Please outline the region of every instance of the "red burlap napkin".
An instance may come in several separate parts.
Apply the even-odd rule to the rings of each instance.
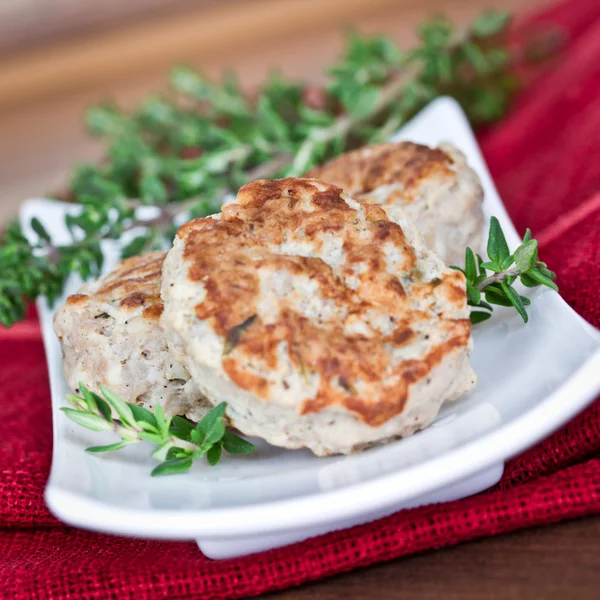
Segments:
[[[194,543],[149,542],[88,533],[63,526],[48,513],[42,498],[51,458],[51,420],[47,374],[38,327],[33,313],[28,321],[8,331],[0,332],[0,410],[2,429],[0,457],[0,596],[7,598],[68,598],[79,599],[191,597],[216,598],[251,596],[404,555],[539,524],[600,512],[600,401],[556,434],[507,465],[504,477],[494,489],[465,500],[404,511],[376,522],[316,538],[292,546],[237,560],[211,561],[203,557]],[[563,4],[522,25],[528,29],[544,22],[561,25],[568,40],[552,70],[530,75],[532,84],[522,95],[512,114],[500,126],[481,135],[482,146],[500,190],[519,231],[529,225],[541,243],[541,255],[558,272],[562,294],[575,309],[596,326],[600,326],[600,108],[600,1],[578,0]]]

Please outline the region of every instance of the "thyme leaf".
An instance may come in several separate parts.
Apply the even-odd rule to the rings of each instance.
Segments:
[[[44,295],[51,304],[59,296],[70,273],[76,272],[85,280],[99,275],[104,260],[101,243],[135,230],[134,239],[121,251],[124,257],[160,248],[172,239],[175,228],[183,219],[217,213],[224,197],[252,179],[304,174],[308,169],[336,155],[361,145],[385,140],[432,99],[444,93],[458,99],[473,124],[494,121],[503,116],[516,89],[511,63],[528,55],[521,49],[509,48],[505,39],[509,16],[502,12],[485,12],[463,31],[457,31],[446,18],[435,18],[419,26],[419,42],[412,50],[402,51],[390,38],[351,35],[340,59],[327,69],[328,80],[319,90],[279,75],[271,77],[249,98],[232,75],[215,82],[187,67],[174,68],[166,94],[149,96],[134,110],[127,113],[111,103],[92,107],[86,114],[87,129],[105,142],[105,158],[101,163],[77,165],[63,198],[80,204],[81,212],[64,218],[72,240],[58,245],[38,218],[31,219],[32,243],[27,240],[18,224],[11,224],[0,238],[0,323],[7,327],[24,318],[26,303]],[[527,286],[549,281],[549,275],[540,269],[523,280]],[[140,217],[140,206],[154,206],[155,217]]]
[[[124,401],[121,397],[104,386],[101,386],[101,395],[90,392],[84,384],[80,383],[81,396],[70,395],[66,398],[74,408],[60,408],[66,416],[79,425],[95,431],[113,431],[119,435],[121,439],[115,443],[103,446],[94,446],[86,449],[92,453],[101,453],[118,450],[132,444],[145,441],[158,446],[151,455],[161,463],[151,472],[152,476],[179,473],[190,469],[195,459],[205,456],[211,467],[220,460],[223,447],[229,454],[248,454],[254,452],[254,446],[249,442],[226,430],[223,420],[226,404],[222,403],[211,409],[196,425],[180,416],[165,418],[161,407],[157,406],[154,412]],[[110,406],[119,415],[114,419]]]
[[[252,324],[256,319],[258,315],[254,314],[249,317],[239,324],[233,327],[227,332],[224,346],[223,355],[226,356],[231,353],[240,340],[242,335]]]
[[[452,266],[465,274],[468,304],[478,309],[470,311],[472,324],[478,324],[490,318],[495,305],[515,308],[525,323],[529,320],[526,307],[532,303],[528,298],[519,294],[512,285],[517,278],[527,287],[545,286],[558,292],[558,286],[553,282],[557,275],[546,268],[546,264],[538,260],[538,242],[532,238],[531,232],[528,228],[522,242],[511,254],[499,221],[496,217],[491,217],[487,247],[489,260],[485,262],[480,255],[475,255],[470,247],[465,250],[465,268]],[[487,276],[487,271],[492,271],[492,275]]]

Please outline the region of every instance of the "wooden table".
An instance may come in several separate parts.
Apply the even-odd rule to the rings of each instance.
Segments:
[[[322,69],[338,56],[343,45],[343,31],[351,27],[363,32],[388,34],[408,48],[415,40],[416,25],[433,14],[443,13],[463,27],[485,7],[501,7],[506,10],[531,10],[551,0],[227,0],[217,1],[201,0],[199,8],[108,30],[74,37],[45,46],[35,46],[25,52],[0,55],[0,224],[16,212],[21,201],[28,197],[43,195],[62,186],[75,163],[99,159],[102,147],[86,134],[81,123],[85,107],[111,96],[124,106],[132,106],[146,93],[164,89],[168,66],[180,62],[198,65],[209,75],[216,75],[225,67],[234,67],[243,84],[251,88],[275,68],[294,78],[312,81],[322,81]]]
[[[15,213],[21,200],[62,186],[73,163],[99,158],[102,148],[87,137],[80,123],[83,107],[110,95],[129,106],[150,90],[161,90],[167,65],[181,59],[201,65],[207,73],[216,73],[224,66],[234,66],[247,86],[255,85],[273,65],[291,76],[318,81],[322,65],[329,63],[342,47],[341,25],[351,24],[364,31],[387,33],[408,45],[414,40],[415,24],[429,14],[441,10],[463,25],[484,6],[531,9],[545,0],[280,0],[276,7],[273,0],[210,2],[210,9],[175,14],[158,22],[151,21],[73,39],[0,58],[0,222]],[[591,518],[478,541],[402,559],[339,576],[271,596],[283,600],[372,599],[381,598],[437,599],[442,598],[595,599],[600,597],[600,518]],[[224,5],[235,9],[226,14]]]
[[[533,529],[498,537],[469,542],[455,547],[403,558],[387,563],[341,575],[319,582],[268,596],[272,600],[401,600],[596,600],[600,597],[600,516]]]

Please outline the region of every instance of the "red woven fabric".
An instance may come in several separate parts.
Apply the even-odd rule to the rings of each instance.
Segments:
[[[466,500],[409,510],[369,524],[247,558],[215,562],[204,558],[193,543],[147,542],[88,533],[63,526],[48,513],[42,498],[51,458],[51,420],[46,366],[38,328],[33,313],[28,321],[8,331],[0,331],[0,413],[3,432],[0,445],[0,596],[5,598],[150,599],[169,597],[210,599],[251,596],[404,555],[539,524],[600,512],[600,401],[538,446],[509,463],[501,482],[493,489]],[[600,320],[600,134],[600,4],[595,0],[565,2],[521,26],[529,29],[542,22],[558,23],[566,33],[567,43],[551,71],[534,75],[534,85],[524,92],[510,117],[481,138],[482,146],[501,193],[520,231],[529,225],[541,243],[541,253],[558,273],[563,296],[577,311],[598,327]]]

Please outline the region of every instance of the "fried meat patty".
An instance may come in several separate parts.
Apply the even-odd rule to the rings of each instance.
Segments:
[[[240,431],[286,448],[309,447],[317,455],[350,452],[387,439],[406,436],[430,424],[444,401],[454,399],[472,387],[476,379],[470,366],[471,330],[463,273],[449,269],[437,255],[427,249],[420,234],[399,209],[354,201],[337,187],[314,179],[259,180],[241,187],[235,203],[224,206],[220,218],[198,218],[182,226],[164,263],[162,289],[164,310],[160,321],[169,338],[170,348],[211,403],[228,402],[227,416]]]
[[[110,273],[82,286],[78,293],[68,297],[64,306],[57,311],[54,320],[54,328],[62,346],[64,374],[70,387],[76,391],[80,382],[96,392],[102,383],[119,394],[127,401],[152,409],[159,403],[168,415],[181,414],[199,420],[211,406],[195,389],[187,371],[179,361],[175,360],[168,348],[166,338],[159,321],[163,308],[160,292],[161,272],[165,252],[154,252],[121,261]]]
[[[399,206],[422,234],[428,247],[436,252],[450,265],[459,265],[463,263],[466,246],[479,250],[482,241],[483,218],[482,207],[483,191],[477,175],[468,165],[464,156],[456,147],[449,143],[443,143],[437,149],[409,142],[369,145],[344,154],[309,172],[306,177],[315,177],[340,187],[354,199],[361,202],[386,206]]]

